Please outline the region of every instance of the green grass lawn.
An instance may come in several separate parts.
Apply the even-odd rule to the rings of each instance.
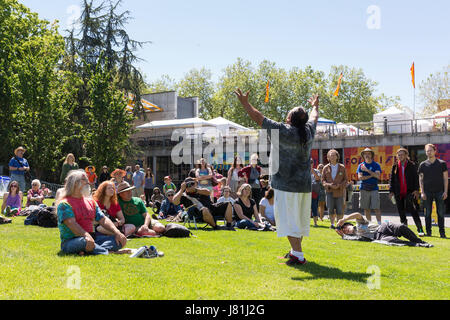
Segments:
[[[137,248],[143,245],[154,245],[165,253],[165,257],[154,259],[131,259],[126,255],[88,256],[84,257],[61,255],[58,228],[47,229],[35,226],[24,226],[24,217],[15,217],[12,224],[0,225],[0,267],[2,271],[0,281],[0,299],[16,300],[25,299],[96,299],[197,300],[208,299],[229,300],[243,300],[367,299],[448,299],[450,295],[450,240],[433,237],[424,239],[436,246],[432,248],[393,247],[377,244],[341,240],[334,231],[329,230],[329,221],[319,222],[320,228],[311,228],[310,237],[303,239],[304,250],[308,263],[302,266],[292,267],[281,265],[277,256],[282,256],[290,249],[286,238],[278,238],[274,232],[193,230],[196,237],[180,239],[167,238],[133,239],[127,243],[127,248]],[[371,268],[379,271],[379,289],[370,289],[368,285],[374,277],[370,272]],[[79,289],[70,285],[79,273]],[[437,236],[438,230],[434,226],[433,233]]]

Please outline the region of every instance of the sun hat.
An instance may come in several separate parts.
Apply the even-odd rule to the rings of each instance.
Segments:
[[[407,156],[408,154],[409,156],[409,153],[407,149],[402,147],[401,147],[396,151],[396,155],[397,154],[401,151],[405,152]]]
[[[21,146],[19,147],[14,150],[14,154],[17,155],[17,152],[21,150],[24,152],[26,152],[26,150]]]
[[[115,169],[111,174],[112,177],[116,176],[117,174],[121,174],[122,177],[126,176],[126,171],[121,169]]]
[[[372,158],[376,157],[375,156],[375,154],[373,150],[369,148],[365,148],[360,154],[362,158],[364,158],[363,155],[365,152],[370,152],[372,154]]]
[[[96,170],[94,166],[90,165],[86,167],[85,170],[88,174],[89,170],[87,169],[92,168],[92,171],[95,172]]]
[[[117,187],[117,194],[135,189],[135,186],[130,186],[130,184],[128,182],[124,181],[125,182],[121,182]]]

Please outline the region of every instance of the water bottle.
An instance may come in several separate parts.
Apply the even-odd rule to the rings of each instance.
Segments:
[[[397,205],[396,204],[395,196],[392,196],[391,201],[393,205]]]
[[[144,247],[141,247],[134,253],[129,256],[130,258],[134,258],[139,257],[146,251],[147,247],[146,246],[142,246]]]

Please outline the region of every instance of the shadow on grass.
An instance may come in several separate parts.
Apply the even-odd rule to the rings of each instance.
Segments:
[[[342,279],[354,281],[359,282],[367,282],[368,277],[371,275],[367,273],[345,272],[335,267],[322,266],[314,262],[308,262],[304,265],[296,265],[291,267],[302,271],[311,274],[311,276],[301,277],[293,277],[292,280],[299,280],[297,281],[320,279],[320,278],[327,279]]]

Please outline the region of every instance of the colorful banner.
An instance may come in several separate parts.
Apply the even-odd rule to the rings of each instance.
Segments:
[[[450,168],[450,144],[436,144],[437,151],[436,153],[436,157],[446,162],[447,166],[447,168]]]
[[[382,146],[378,147],[370,147],[375,152],[375,156],[374,161],[380,164],[382,170],[381,177],[381,181],[388,181],[390,178],[390,174],[395,158],[395,151],[401,146]],[[355,180],[358,181],[358,179],[356,171],[360,163],[364,161],[359,154],[366,148],[364,146],[359,148],[344,148],[344,164],[347,170],[347,174],[351,180]]]

